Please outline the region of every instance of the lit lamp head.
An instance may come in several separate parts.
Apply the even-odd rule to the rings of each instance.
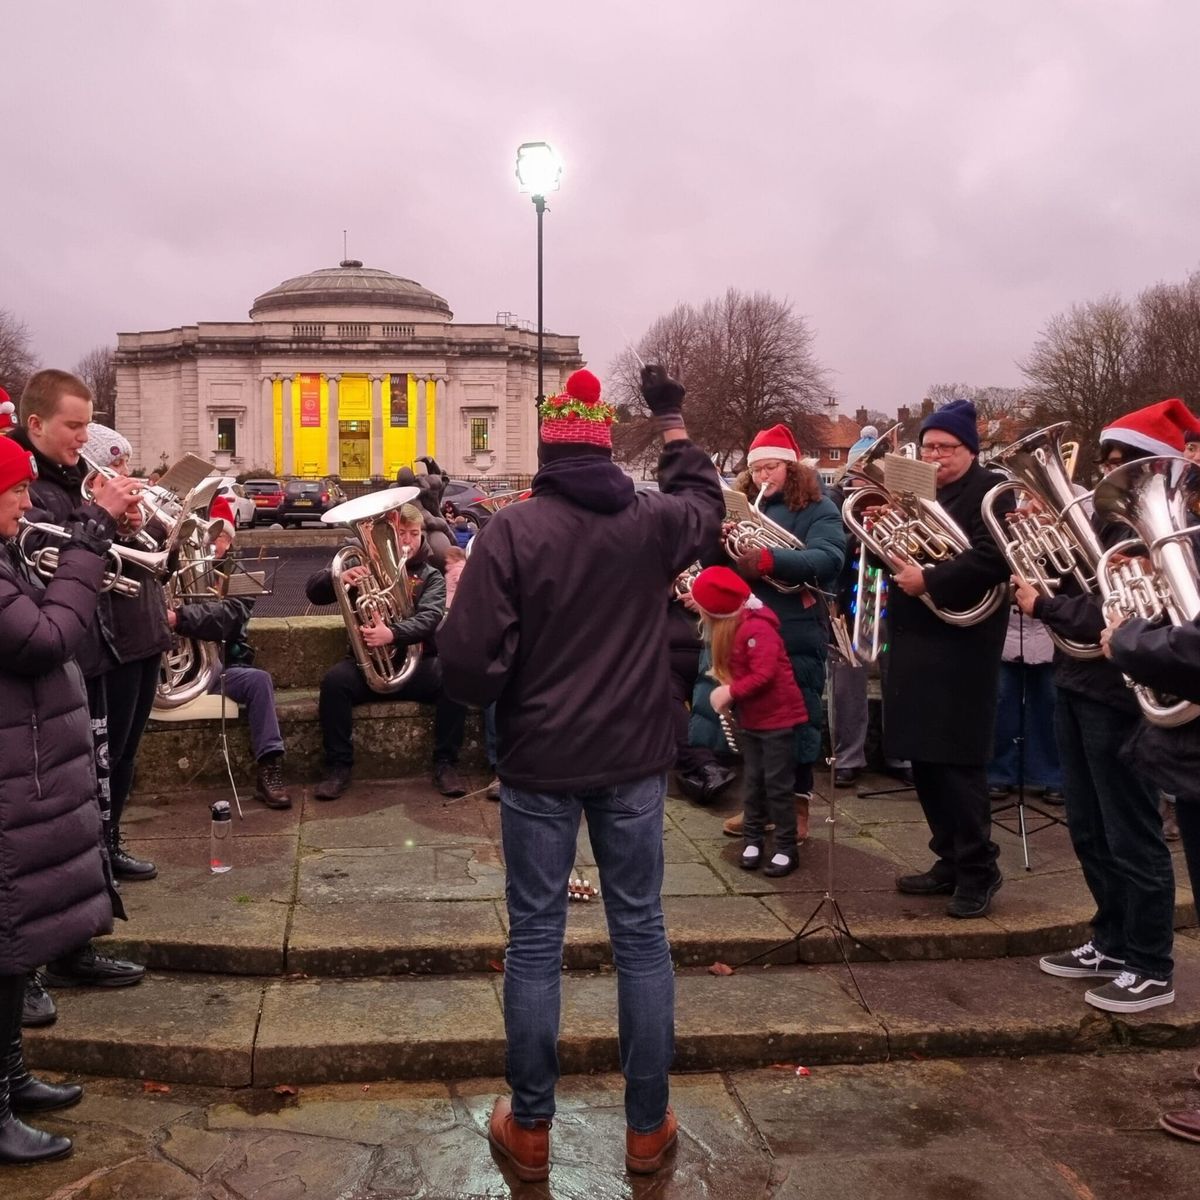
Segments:
[[[516,172],[521,192],[530,194],[536,200],[559,188],[559,181],[562,171],[562,162],[550,145],[544,142],[535,142],[519,145],[517,155]]]

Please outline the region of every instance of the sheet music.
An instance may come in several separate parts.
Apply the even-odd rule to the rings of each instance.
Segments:
[[[888,491],[898,495],[909,495],[931,501],[936,500],[937,468],[935,464],[888,452],[884,457],[884,484]]]

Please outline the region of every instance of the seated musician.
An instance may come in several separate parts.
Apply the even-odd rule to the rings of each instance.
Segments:
[[[190,600],[177,608],[168,610],[168,623],[174,635],[221,644],[224,668],[214,680],[209,693],[222,693],[246,708],[252,753],[257,765],[255,795],[267,808],[288,809],[292,803],[284,782],[283,763],[285,750],[276,712],[274,684],[270,673],[252,665],[254,652],[247,639],[246,630],[254,604],[253,595],[227,595],[209,600]],[[233,510],[227,497],[219,496],[211,504],[210,517],[221,523],[212,540],[215,572],[222,581],[228,578],[232,562],[228,556],[236,534]]]
[[[349,656],[326,672],[320,685],[319,712],[327,776],[313,791],[319,800],[335,800],[350,786],[353,761],[352,718],[355,705],[403,700],[435,704],[432,784],[442,795],[456,797],[467,792],[455,768],[465,733],[465,708],[445,696],[433,637],[446,612],[446,581],[441,571],[432,564],[422,510],[408,503],[387,516],[395,528],[399,546],[408,548],[407,572],[413,604],[412,616],[388,624],[380,619],[361,628],[361,638],[370,649],[395,645],[399,657],[407,646],[420,645],[421,657],[413,673],[397,691],[383,694],[372,690],[354,658]],[[309,579],[306,590],[311,603],[327,605],[338,599],[330,568],[324,568]],[[367,566],[354,566],[343,572],[342,582],[352,590],[370,574]]]

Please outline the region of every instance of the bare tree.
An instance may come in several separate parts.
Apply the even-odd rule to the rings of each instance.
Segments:
[[[1135,370],[1138,341],[1137,319],[1128,304],[1115,295],[1078,306],[1051,319],[1022,367],[1030,383],[1029,394],[1036,407],[1038,422],[1069,421],[1075,436],[1085,445],[1093,445],[1101,429],[1113,418],[1131,407],[1131,386]]]
[[[926,391],[926,398],[933,400],[935,407],[940,407],[954,399],[970,400],[975,406],[979,417],[985,421],[993,421],[1020,414],[1024,408],[1031,406],[1032,402],[1023,389],[992,386],[976,386],[960,383],[932,384]]]
[[[636,353],[631,347],[617,357],[611,370],[619,417],[614,443],[625,462],[635,463],[645,458],[652,446],[643,421],[637,419],[646,413],[638,388],[639,360],[663,363],[688,389],[686,416],[691,439],[711,453],[723,472],[737,463],[757,431],[777,423],[787,424],[804,443],[813,417],[819,414],[831,390],[825,369],[819,364],[812,349],[813,335],[804,318],[793,314],[791,305],[764,293],[747,294],[733,289],[697,308],[683,303],[653,324],[639,342]]]
[[[1194,272],[1185,282],[1178,284],[1161,283],[1144,291],[1139,297],[1136,308],[1137,343],[1129,398],[1134,405],[1145,405],[1169,397],[1180,397],[1194,409],[1200,401],[1200,272]]]
[[[18,402],[27,380],[39,367],[38,359],[32,349],[30,336],[27,326],[8,310],[0,309],[0,386],[8,392],[14,403]]]
[[[98,346],[86,353],[75,366],[74,371],[92,390],[94,401],[93,419],[99,423],[111,427],[115,426],[116,372],[113,348]]]

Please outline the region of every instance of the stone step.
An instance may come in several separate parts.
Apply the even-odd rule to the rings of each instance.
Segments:
[[[352,979],[263,978],[154,973],[136,988],[59,991],[60,1021],[48,1029],[26,1031],[26,1058],[37,1068],[175,1082],[229,1086],[470,1077],[503,1073],[502,976]],[[676,974],[676,1071],[885,1061],[892,1058],[1085,1052],[1129,1046],[1177,1047],[1200,1044],[1200,940],[1192,932],[1177,939],[1176,1002],[1143,1014],[1114,1017],[1084,1003],[1085,983],[1044,976],[1032,958],[747,968],[723,978],[695,968]],[[612,1070],[618,1066],[615,976],[602,972],[564,975],[560,1059],[564,1074]]]

